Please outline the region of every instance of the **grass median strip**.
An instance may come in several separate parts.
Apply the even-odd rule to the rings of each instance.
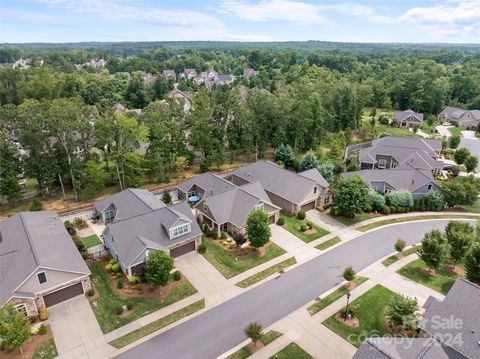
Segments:
[[[382,261],[382,264],[386,267],[387,267],[398,261],[400,258],[396,255],[398,254],[395,254],[391,256]],[[421,245],[417,246],[414,246],[410,248],[403,251],[402,252],[402,257],[406,257],[412,254],[417,252],[421,247]]]
[[[196,312],[204,308],[205,306],[205,301],[206,300],[202,299],[168,315],[142,327],[116,339],[109,343],[110,344],[117,349],[119,349],[140,339],[171,324]]]
[[[476,216],[456,215],[426,215],[424,216],[418,216],[406,217],[394,218],[376,222],[371,223],[357,228],[358,231],[365,232],[369,230],[390,224],[400,223],[405,222],[422,220],[437,219],[457,219],[461,218],[472,219],[476,219]]]
[[[291,358],[300,359],[309,359],[313,357],[309,354],[298,345],[296,343],[292,342],[284,348],[269,358],[270,359],[293,359]]]
[[[333,238],[321,243],[314,247],[320,250],[325,250],[330,247],[336,244],[341,242],[341,239],[337,236]]]
[[[346,294],[348,290],[344,285],[330,294],[311,305],[307,309],[310,315],[312,316],[319,312]],[[366,277],[358,276],[352,281],[357,287],[369,279]]]
[[[244,346],[235,352],[231,354],[227,357],[224,359],[244,359],[252,355],[253,354],[248,346]],[[260,342],[265,346],[266,346],[274,341],[283,335],[283,334],[273,330],[271,330],[261,336]]]
[[[283,269],[293,265],[297,263],[295,257],[292,257],[279,263],[260,272],[241,281],[235,284],[236,285],[242,288],[248,287],[262,280]]]

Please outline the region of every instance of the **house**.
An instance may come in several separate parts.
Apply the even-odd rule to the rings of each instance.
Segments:
[[[183,103],[183,108],[185,112],[189,111],[191,108],[192,94],[188,91],[182,91],[175,87],[174,89],[167,94],[167,97],[174,97],[178,104],[179,103]]]
[[[197,77],[197,73],[195,69],[184,69],[184,70],[180,75],[180,77],[185,79],[190,80],[196,77]]]
[[[157,76],[154,75],[150,73],[144,73],[143,78],[144,84],[147,85],[151,84],[157,80]]]
[[[361,346],[352,359],[401,359],[405,358],[446,359],[475,359],[480,358],[480,287],[462,278],[458,278],[444,299],[440,300],[430,296],[423,306],[425,314],[418,324],[421,331],[419,338],[408,338],[408,340],[391,340],[395,338],[369,338]]]
[[[258,75],[259,72],[254,70],[253,68],[245,68],[243,71],[243,76],[248,78],[251,77]]]
[[[442,147],[441,141],[437,140],[387,136],[372,141],[370,146],[359,149],[359,157],[360,167],[362,170],[371,169],[385,169],[404,168],[411,167],[419,169],[430,169],[435,177],[440,174],[443,167],[443,161],[438,160]]]
[[[328,206],[331,202],[331,194],[328,183],[316,169],[313,169],[298,173],[287,170],[270,161],[259,161],[234,171],[230,177],[231,182],[238,186],[242,186],[248,183],[259,182],[269,197],[272,203],[290,214],[295,214],[301,209],[306,211],[313,209],[318,206]]]
[[[368,183],[373,190],[381,194],[387,194],[394,191],[401,190],[406,190],[410,192],[414,198],[422,198],[429,190],[440,190],[440,187],[436,183],[430,170],[424,170],[412,168],[398,168],[394,169],[387,169],[379,171],[364,170],[342,173],[341,177],[346,178],[354,176],[360,176]]]
[[[171,79],[176,80],[176,74],[174,70],[170,70],[166,69],[168,70],[163,70],[162,75],[163,73],[164,78],[167,80]]]
[[[106,224],[144,214],[160,208],[166,207],[167,206],[149,191],[144,189],[138,189],[130,188],[96,202],[94,203],[94,214],[98,217]]]
[[[57,213],[49,211],[41,211],[39,212],[21,212],[14,215],[0,223],[0,307],[8,303],[13,305],[20,311],[24,312],[27,317],[37,316],[40,307],[49,307],[76,296],[81,295],[91,288],[89,277],[90,272]]]
[[[201,72],[199,76],[195,77],[194,78],[194,82],[198,85],[210,83],[210,84],[218,80],[218,74],[215,70],[211,69],[206,70],[208,71]]]
[[[210,196],[234,189],[236,186],[220,176],[208,172],[190,179],[181,183],[176,186],[178,193],[178,198],[181,200],[186,200],[192,202],[196,202],[201,199],[207,196]],[[193,197],[199,197],[196,201],[190,200]]]
[[[0,63],[0,69],[13,69],[14,67],[14,63]]]
[[[453,107],[447,106],[438,116],[439,121],[444,122],[449,122],[457,126],[476,127],[480,121],[480,110],[469,110]]]
[[[397,122],[400,127],[404,127],[408,128],[412,127],[416,125],[420,126],[423,122],[423,114],[419,113],[416,113],[410,109],[409,109],[405,111],[394,111],[393,116],[393,120]]]
[[[215,79],[215,84],[225,85],[229,85],[230,84],[234,81],[234,77],[230,74],[221,74],[219,75],[218,76],[216,81]]]
[[[179,203],[169,206],[165,206],[125,219],[121,219],[108,224],[103,234],[106,246],[128,277],[132,275],[142,275],[144,271],[144,262],[150,251],[159,250],[167,252],[174,258],[197,249],[201,242],[202,231],[197,223],[189,206],[185,203]]]

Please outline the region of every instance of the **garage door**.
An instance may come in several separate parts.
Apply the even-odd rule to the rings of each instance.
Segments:
[[[50,294],[43,296],[44,302],[46,307],[49,307],[79,295],[83,294],[83,290],[82,283],[78,283],[73,285],[59,290]]]
[[[170,255],[173,257],[177,257],[192,251],[195,251],[195,241],[192,241],[184,245],[174,248],[170,250]]]
[[[313,202],[310,202],[301,206],[301,209],[305,211],[311,210],[315,208],[315,201],[311,201]]]
[[[268,223],[270,224],[274,224],[275,222],[275,215],[270,215],[272,216],[268,217]]]

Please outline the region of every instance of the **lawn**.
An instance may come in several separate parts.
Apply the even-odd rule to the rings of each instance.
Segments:
[[[412,131],[408,130],[408,129],[386,125],[377,122],[376,125],[377,134],[379,135],[382,133],[388,133],[393,136],[404,137],[420,137]]]
[[[461,132],[466,130],[468,129],[464,126],[460,127],[452,127],[448,128],[449,132],[454,136],[456,135],[461,136]]]
[[[480,199],[478,199],[471,205],[464,206],[465,210],[469,212],[476,213],[480,213]]]
[[[89,236],[81,238],[84,243],[86,247],[86,248],[90,248],[100,244],[102,244],[102,243],[99,237],[95,234]]]
[[[358,214],[353,218],[346,217],[341,215],[337,216],[330,216],[334,219],[347,226],[349,226],[369,219],[374,218],[381,216],[381,215],[362,212],[362,213]]]
[[[420,259],[417,259],[398,270],[397,273],[398,273],[412,280],[430,288],[445,295],[446,295],[458,277],[458,274],[442,267],[442,268],[438,270],[436,276],[431,276],[422,271],[423,268],[426,268],[426,264]]]
[[[341,239],[337,236],[333,238],[321,243],[314,247],[320,250],[325,250],[330,247],[336,244],[341,242]]]
[[[307,308],[308,312],[312,316],[319,312],[346,294],[349,290],[343,286],[331,293],[324,298],[321,299]],[[369,279],[361,276],[357,276],[352,282],[357,286],[361,285],[363,283]]]
[[[287,252],[271,241],[266,247],[265,255],[261,256],[256,255],[253,251],[246,255],[240,256],[237,257],[226,249],[206,238],[201,239],[206,246],[207,251],[203,256],[227,279],[265,262],[270,260]]]
[[[299,346],[295,343],[292,342],[284,348],[269,358],[270,359],[309,359],[313,357],[306,352]]]
[[[252,355],[252,353],[248,347],[249,346],[244,346],[235,352],[231,354],[227,357],[224,359],[244,359]],[[260,342],[265,346],[271,343],[280,337],[282,334],[273,330],[270,330],[270,331],[262,335]]]
[[[382,264],[386,267],[387,267],[398,261],[399,258],[398,258],[397,254],[395,254],[391,256],[382,261]],[[417,252],[420,247],[421,246],[414,246],[410,248],[403,251],[402,252],[402,256],[405,257]]]
[[[102,263],[98,262],[94,262],[88,266],[92,273],[91,277],[100,296],[97,300],[90,302],[91,306],[103,333],[107,333],[131,322],[139,318],[194,294],[198,291],[184,278],[175,283],[167,297],[161,300],[149,298],[135,297],[128,297],[120,295],[113,289],[111,282],[103,268]],[[134,308],[131,314],[125,317],[121,318],[116,315],[116,308],[124,305],[129,302],[132,303]]]
[[[293,265],[297,263],[295,257],[290,258],[285,260],[256,274],[245,279],[235,284],[236,285],[242,288],[245,288],[254,284],[276,273],[285,268]]]
[[[58,355],[55,343],[53,338],[52,338],[38,344],[36,347],[32,357],[32,359],[52,359],[57,357]]]
[[[205,304],[204,298],[168,315],[118,338],[109,343],[110,344],[117,349],[119,349],[134,342],[171,324],[196,312],[204,308]]]
[[[357,347],[361,345],[364,339],[371,336],[374,332],[375,336],[382,337],[388,334],[387,325],[385,318],[386,304],[394,297],[399,295],[380,285],[377,285],[352,302],[351,305],[358,306],[354,316],[359,320],[360,325],[357,329],[346,325],[336,319],[336,313],[323,322],[325,326]]]
[[[284,228],[302,240],[307,243],[330,233],[330,232],[314,224],[313,225],[313,229],[316,229],[315,233],[308,234],[305,232],[300,231],[300,225],[305,224],[309,221],[307,220],[300,220],[297,218],[289,216],[282,212],[280,214],[280,218],[283,218],[285,221]]]

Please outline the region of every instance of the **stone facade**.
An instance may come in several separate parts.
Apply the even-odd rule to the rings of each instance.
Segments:
[[[34,300],[31,298],[12,298],[6,303],[15,306],[24,304],[26,306],[27,312],[30,317],[39,315],[38,314],[37,307]]]

